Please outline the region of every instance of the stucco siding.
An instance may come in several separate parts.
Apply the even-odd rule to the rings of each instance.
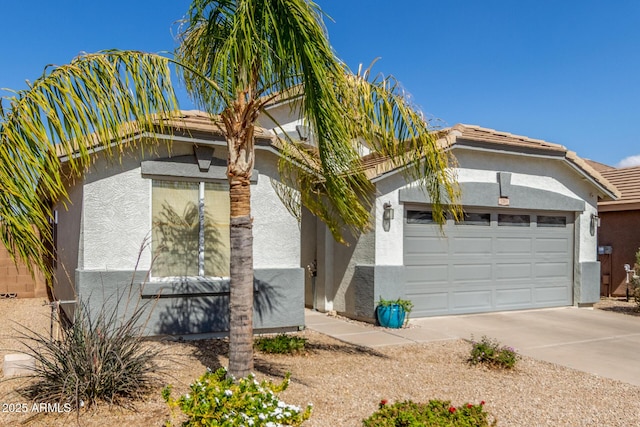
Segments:
[[[142,245],[150,235],[151,220],[149,197],[150,193],[150,181],[142,178],[140,174],[140,168],[136,167],[85,185],[84,200],[84,270],[134,270]],[[151,262],[150,246],[142,254],[139,269],[149,269]]]
[[[212,168],[217,168],[213,175],[191,168],[187,174],[174,172],[185,162],[192,166],[193,144],[185,142],[174,142],[170,151],[165,145],[151,151],[147,145],[143,154],[137,151],[126,153],[120,162],[108,160],[99,155],[85,176],[69,187],[71,201],[65,210],[60,203],[59,245],[60,251],[56,291],[59,298],[72,300],[78,295],[89,301],[94,312],[100,309],[103,300],[114,299],[113,292],[126,293],[133,282],[134,288],[133,296],[147,293],[150,298],[158,294],[152,290],[159,287],[170,291],[156,303],[148,325],[148,334],[185,334],[223,332],[228,329],[228,288],[225,295],[183,295],[184,283],[151,279],[146,283],[142,283],[152,265],[151,245],[146,245],[141,252],[143,243],[150,243],[152,224],[152,179],[202,180],[201,176],[206,176],[205,180],[225,180],[226,147],[215,147]],[[296,328],[304,324],[304,272],[300,265],[300,227],[297,220],[285,207],[277,196],[272,180],[278,180],[276,153],[258,151],[256,155],[256,175],[251,184],[254,243],[254,262],[256,286],[256,328],[263,330],[274,328]],[[188,278],[185,283],[200,283],[209,294],[213,283],[204,279]],[[140,164],[153,159],[153,175],[144,174]],[[228,279],[221,279],[219,285],[228,287]]]
[[[68,200],[60,201],[54,205],[58,220],[56,225],[57,229],[55,245],[57,257],[56,268],[54,272],[54,286],[53,293],[55,298],[61,300],[75,300],[75,273],[77,268],[82,266],[82,244],[81,240],[82,230],[83,185],[81,179],[67,184]]]
[[[394,174],[376,183],[376,190],[379,195],[376,199],[375,206],[376,209],[374,218],[376,231],[375,236],[375,265],[396,266],[403,265],[403,231],[404,223],[403,214],[404,206],[399,203],[399,190],[407,185],[404,177],[400,174]],[[388,232],[383,229],[382,221],[383,205],[386,203],[391,203],[394,213],[394,217],[390,221]]]
[[[254,243],[254,268],[295,268],[300,267],[301,252],[300,225],[297,218],[290,213],[279,198],[274,187],[274,181],[278,181],[277,160],[275,155],[270,153],[258,152],[256,161],[260,172],[257,184],[251,187],[252,195],[251,199],[252,207]]]

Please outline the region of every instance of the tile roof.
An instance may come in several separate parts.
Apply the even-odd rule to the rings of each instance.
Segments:
[[[589,159],[585,159],[586,162],[593,168],[597,171],[599,172],[616,169],[615,168],[615,167],[607,165],[603,163],[599,162]]]
[[[158,123],[162,122],[162,126],[171,128],[173,132],[190,134],[198,132],[210,134],[221,137],[223,137],[224,133],[222,121],[217,117],[213,118],[208,114],[204,112],[195,110],[182,110],[180,113],[169,118],[160,118],[155,121]],[[120,134],[112,139],[114,146],[126,139],[142,135],[146,132],[142,129],[134,122],[130,122],[124,124],[121,128]],[[267,145],[272,144],[275,140],[274,135],[270,130],[259,127],[255,127],[254,134],[258,144]],[[94,134],[88,137],[95,142],[87,147],[89,151],[100,148],[102,144],[98,139],[98,135]],[[67,155],[62,146],[57,144],[56,151],[57,156],[64,159]],[[77,150],[77,141],[74,144]]]
[[[524,136],[516,135],[506,132],[497,131],[493,129],[479,127],[475,125],[457,124],[449,130],[449,134],[455,135],[456,142],[460,140],[471,141],[509,146],[539,150],[558,152],[565,152],[568,150],[564,146],[538,139],[534,139]]]
[[[603,201],[598,204],[599,210],[605,211],[618,210],[624,210],[633,209],[640,210],[640,166],[621,168],[618,169],[614,168],[600,172],[606,179],[618,188],[621,193],[621,197],[614,201]]]
[[[474,125],[458,124],[452,127],[437,132],[439,138],[438,142],[441,147],[446,150],[458,144],[470,145],[477,145],[483,147],[497,149],[505,149],[518,152],[553,155],[563,158],[568,162],[572,164],[587,177],[593,180],[602,188],[604,193],[609,193],[606,198],[616,198],[621,195],[616,188],[605,177],[586,161],[580,157],[574,152],[561,145],[541,140],[499,131]],[[363,158],[363,162],[367,169],[367,174],[371,180],[397,168],[390,159],[376,155],[370,155]]]

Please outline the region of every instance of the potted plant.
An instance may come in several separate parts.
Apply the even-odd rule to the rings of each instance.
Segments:
[[[401,328],[409,319],[409,314],[413,308],[413,304],[411,301],[402,299],[390,300],[386,300],[380,297],[376,311],[379,324],[384,327],[395,328]]]

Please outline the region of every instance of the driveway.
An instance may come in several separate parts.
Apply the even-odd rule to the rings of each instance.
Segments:
[[[590,309],[568,307],[563,308],[512,312],[416,319],[412,321],[425,337],[430,334],[441,334],[442,338],[449,337],[480,339],[484,335],[498,340],[501,344],[515,347],[520,354],[640,386],[640,317],[628,316],[622,314]]]
[[[399,329],[372,328],[309,310],[306,311],[306,323],[308,327],[346,342],[371,347],[378,347],[420,342],[429,342],[454,339],[479,339],[483,336],[498,340],[502,345],[514,347],[520,354],[605,377],[620,380],[640,387],[640,317],[584,308],[567,307],[550,309],[411,319],[411,328]]]

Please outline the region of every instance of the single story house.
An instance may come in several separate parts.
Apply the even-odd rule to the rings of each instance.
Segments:
[[[306,277],[305,303],[324,311],[333,311],[364,320],[373,320],[378,299],[410,299],[415,306],[411,316],[418,317],[564,306],[588,306],[598,301],[600,294],[600,265],[597,259],[597,205],[599,200],[610,201],[619,197],[616,188],[573,152],[562,146],[544,141],[479,127],[459,124],[443,132],[439,143],[456,157],[458,165],[455,170],[460,187],[464,218],[457,222],[450,218],[441,230],[433,220],[429,201],[414,182],[407,182],[400,172],[383,159],[365,156],[369,175],[376,188],[374,231],[353,238],[348,247],[335,243],[325,227],[308,214],[302,218],[303,264],[317,266],[317,277]]]
[[[617,190],[587,163],[561,145],[469,125],[457,125],[440,133],[440,144],[458,159],[454,169],[461,189],[464,218],[459,222],[449,219],[442,229],[433,222],[429,201],[415,183],[407,181],[388,160],[363,153],[368,175],[376,188],[372,231],[350,238],[348,246],[336,243],[325,225],[304,209],[295,216],[280,201],[277,190],[279,153],[272,139],[274,133],[287,132],[290,136],[313,144],[313,138],[288,101],[269,105],[269,115],[279,121],[280,127],[264,116],[256,133],[256,159],[252,190],[252,210],[254,219],[255,331],[304,327],[304,305],[374,322],[377,300],[403,298],[414,302],[413,317],[591,304],[599,300],[600,266],[596,252],[597,202],[617,199]],[[171,147],[146,143],[151,134],[139,133],[128,136],[142,141],[137,150],[124,152],[121,162],[112,161],[97,151],[94,164],[83,177],[68,182],[70,203],[57,203],[55,297],[64,301],[86,300],[94,310],[113,300],[113,294],[138,296],[155,302],[146,332],[155,335],[209,334],[228,331],[228,199],[226,175],[226,141],[203,112],[184,112],[182,119],[171,123],[174,133]],[[66,311],[72,311],[74,303],[62,304]]]
[[[169,141],[166,134],[133,133],[127,137],[139,140],[137,149],[125,149],[120,160],[108,158],[97,149],[94,162],[83,176],[67,182],[70,200],[58,202],[54,207],[57,262],[55,266],[54,294],[67,314],[71,314],[78,299],[85,299],[94,313],[106,303],[113,303],[119,296],[135,307],[138,297],[152,302],[153,310],[146,326],[148,333],[154,335],[177,335],[214,333],[228,330],[229,256],[229,202],[226,172],[227,147],[222,133],[203,112],[185,111],[181,119],[167,124],[173,129],[172,144],[151,144],[151,137]],[[302,327],[304,323],[304,271],[300,262],[301,238],[298,220],[282,204],[276,192],[278,152],[272,143],[272,132],[256,128],[256,159],[251,191],[254,236],[255,306],[254,325],[257,331]]]
[[[627,291],[627,278],[632,279],[625,269],[625,263],[632,269],[636,261],[636,254],[640,249],[640,166],[621,168],[615,168],[600,164],[601,174],[621,192],[621,197],[616,200],[601,200],[598,204],[598,214],[600,221],[600,226],[598,230],[598,255],[601,266],[601,294],[605,296],[625,296]]]

